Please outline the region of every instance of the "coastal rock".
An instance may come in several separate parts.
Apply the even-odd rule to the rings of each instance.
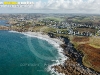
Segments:
[[[67,40],[69,40],[68,39],[65,41],[65,44],[62,44],[61,47],[62,47],[64,52],[63,52],[65,56],[70,57],[62,64],[64,65],[59,64],[61,65],[56,65],[51,68],[53,68],[59,73],[64,73],[66,75],[100,75],[100,74],[88,68],[83,65],[82,60],[83,54],[82,54],[75,49],[74,49],[73,45],[69,46],[71,45],[67,45],[69,44]],[[67,43],[66,42],[67,41]]]

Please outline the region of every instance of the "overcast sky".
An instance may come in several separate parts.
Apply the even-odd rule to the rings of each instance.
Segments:
[[[0,7],[0,13],[93,13],[91,14],[95,13],[93,14],[97,13],[95,14],[100,14],[100,0],[0,0],[0,2],[3,1],[19,1],[17,2],[21,1],[19,2],[23,1],[21,2],[29,1],[33,1],[34,2],[34,6],[29,8],[30,7],[24,8],[26,7],[22,8],[17,8],[9,7],[3,8],[5,7]]]

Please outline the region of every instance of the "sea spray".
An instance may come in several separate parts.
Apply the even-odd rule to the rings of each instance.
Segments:
[[[16,33],[20,33],[26,36],[31,37],[37,38],[43,40],[47,41],[48,42],[54,46],[58,51],[59,56],[57,60],[52,60],[50,61],[55,61],[55,63],[53,63],[53,64],[48,66],[47,71],[51,73],[53,75],[53,74],[60,75],[64,75],[64,74],[56,72],[55,72],[54,68],[51,67],[55,65],[60,65],[61,64],[62,66],[65,61],[66,59],[67,61],[67,57],[63,54],[63,50],[60,46],[60,44],[55,41],[51,38],[47,38],[43,36],[45,35],[38,35],[30,34],[33,32],[20,32],[14,31],[10,31],[8,32]]]
[[[59,46],[61,45],[57,43],[57,42],[50,38],[43,37],[43,35],[41,36],[34,35],[26,33],[23,33],[23,34],[31,37],[35,37],[39,39],[45,40],[51,44],[56,48],[57,48],[58,52],[60,56],[59,58],[58,56],[58,60],[54,60],[57,61],[53,64],[48,66],[48,70],[47,71],[51,72],[52,75],[54,74],[59,75],[64,75],[64,74],[56,72],[55,71],[52,67],[52,66],[56,65],[60,65],[61,64],[62,66],[65,61],[66,59],[67,61],[67,57],[63,54],[63,49]]]

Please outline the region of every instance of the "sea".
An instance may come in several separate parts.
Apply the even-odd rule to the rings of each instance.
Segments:
[[[9,26],[11,24],[6,24],[9,22],[6,20],[0,20],[0,27],[1,25],[5,26]]]
[[[26,35],[16,32],[1,30],[0,31],[0,75],[56,75],[55,73],[51,72],[50,64],[51,65],[56,64],[58,59],[59,61],[61,57],[61,56],[58,51],[58,48],[49,42],[45,40],[40,39],[35,37],[31,37],[27,35]]]

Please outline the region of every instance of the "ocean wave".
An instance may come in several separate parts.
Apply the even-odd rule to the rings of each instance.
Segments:
[[[65,61],[66,59],[67,61],[67,57],[63,54],[63,50],[58,43],[54,41],[51,39],[46,38],[42,36],[33,35],[25,33],[22,33],[25,35],[31,37],[39,38],[40,39],[45,40],[54,46],[57,50],[59,55],[58,60],[50,60],[56,62],[54,63],[53,64],[48,66],[47,71],[51,73],[52,75],[56,75],[54,74],[59,75],[64,75],[66,74],[59,73],[55,71],[52,67],[52,66],[59,65],[61,64],[62,66]]]
[[[59,55],[58,60],[52,60],[50,61],[55,61],[55,63],[53,63],[53,64],[48,66],[47,71],[51,73],[52,75],[56,74],[57,75],[64,75],[64,74],[56,72],[52,67],[52,66],[59,65],[61,64],[62,66],[65,61],[66,59],[67,61],[67,57],[63,54],[63,50],[60,46],[60,44],[59,44],[55,41],[49,38],[48,38],[41,36],[33,35],[28,33],[22,32],[12,31],[8,31],[11,32],[16,33],[20,33],[26,36],[30,37],[34,37],[39,39],[44,40],[48,42],[54,46],[57,50]]]
[[[15,33],[22,33],[20,32],[19,32],[11,30],[12,31],[8,31],[8,32]]]

